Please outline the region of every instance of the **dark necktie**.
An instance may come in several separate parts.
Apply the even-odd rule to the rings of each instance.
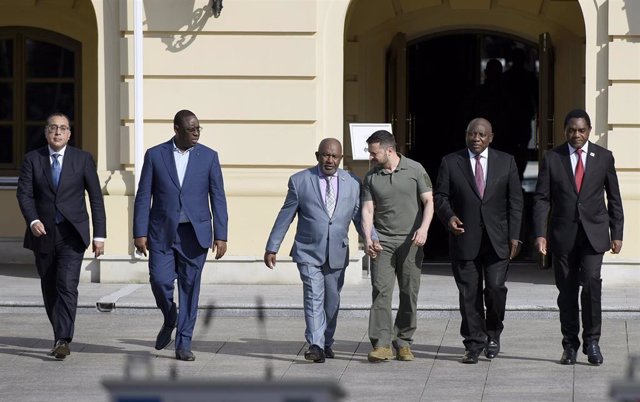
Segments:
[[[485,183],[484,174],[482,166],[480,162],[481,157],[479,154],[475,156],[476,161],[475,168],[475,182],[481,199],[482,198],[483,198],[485,187]]]
[[[61,171],[61,167],[60,163],[58,159],[60,155],[61,154],[55,153],[51,155],[53,159],[52,160],[52,178],[54,185],[54,186],[57,190],[59,179]]]
[[[583,151],[582,149],[576,149],[577,162],[575,170],[575,182],[577,191],[580,192],[581,186],[583,180],[584,174],[584,168],[582,160],[581,155]]]
[[[332,217],[336,205],[336,201],[335,192],[331,184],[331,176],[325,176],[326,182],[326,186],[325,203],[326,207],[329,217]]]

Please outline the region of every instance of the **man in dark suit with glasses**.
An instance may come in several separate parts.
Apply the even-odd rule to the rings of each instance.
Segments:
[[[78,294],[78,285],[84,252],[91,243],[95,258],[104,254],[104,242],[106,235],[106,217],[100,183],[97,175],[95,162],[89,153],[68,145],[71,135],[68,117],[60,113],[54,113],[48,117],[44,132],[48,145],[28,153],[23,162],[17,188],[17,199],[27,225],[24,246],[34,252],[36,265],[40,277],[45,309],[54,331],[54,346],[49,354],[58,359],[63,359],[70,354],[70,346],[73,336]],[[90,219],[86,209],[85,191],[89,197],[94,239],[90,238]]]

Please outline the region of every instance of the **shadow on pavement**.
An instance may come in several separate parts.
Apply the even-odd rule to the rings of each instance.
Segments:
[[[522,262],[518,262],[516,261],[510,265],[508,273],[508,282],[519,282],[535,284],[544,284],[551,285],[555,284],[553,274],[553,270],[549,269],[543,270],[539,269],[536,263]],[[430,275],[451,277],[452,282],[453,280],[450,263],[423,263],[422,270],[422,275]]]
[[[39,278],[36,267],[32,264],[0,264],[0,276],[5,276],[27,278]]]
[[[53,345],[53,341],[49,339],[34,338],[26,337],[0,337],[0,353],[11,355],[18,355],[31,357],[45,361],[59,361],[52,357],[45,355]],[[79,342],[72,342],[70,345],[72,354],[80,354],[97,353],[101,354],[108,353],[117,353],[130,355],[143,354],[149,354],[149,351],[132,351],[124,348]]]

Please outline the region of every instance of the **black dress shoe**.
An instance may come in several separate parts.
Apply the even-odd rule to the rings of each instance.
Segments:
[[[188,361],[193,361],[195,360],[195,356],[191,351],[187,350],[176,350],[175,354],[177,360]]]
[[[304,355],[305,359],[308,360],[312,361],[316,363],[324,363],[325,361],[325,355],[323,349],[316,345],[311,345]]]
[[[56,341],[56,342],[53,349],[50,351],[50,355],[54,356],[57,359],[62,360],[66,358],[66,356],[70,355],[70,349],[69,345],[67,341],[62,339],[60,339]]]
[[[324,354],[326,358],[332,359],[335,357],[335,353],[334,352],[330,346],[326,346],[324,350]]]
[[[175,325],[167,326],[168,325],[163,325],[158,334],[156,339],[155,348],[157,350],[161,350],[165,348],[171,341],[171,336]]]
[[[594,365],[599,365],[603,363],[603,358],[597,341],[593,341],[582,350],[588,357],[588,362]]]
[[[562,356],[560,360],[560,364],[567,365],[575,365],[577,356],[576,350],[572,347],[571,346],[567,346],[564,350]]]
[[[489,340],[486,346],[485,351],[485,355],[488,359],[492,359],[494,358],[499,354],[500,350],[500,343],[499,338],[489,338]]]
[[[463,357],[462,356],[461,362],[465,364],[477,364],[479,355],[481,351],[467,350],[466,350]]]

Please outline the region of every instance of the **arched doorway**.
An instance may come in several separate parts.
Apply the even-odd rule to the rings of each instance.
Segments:
[[[509,153],[515,156],[522,180],[528,162],[532,164],[527,171],[525,193],[529,198],[535,176],[537,157],[537,147],[538,71],[539,61],[537,44],[495,32],[475,31],[458,31],[418,38],[407,45],[407,107],[410,133],[405,152],[409,157],[420,162],[434,181],[437,176],[440,161],[443,156],[464,147],[464,134],[467,124],[473,117],[484,117],[493,124],[494,140],[491,146]],[[433,224],[430,233],[430,247],[425,247],[425,255],[427,259],[447,260],[447,236],[442,225]],[[531,258],[533,254],[523,253],[521,258]],[[528,234],[527,227],[522,234]]]
[[[524,161],[537,161],[536,143],[542,142],[546,148],[556,139],[561,140],[561,119],[556,119],[571,108],[584,106],[585,88],[584,45],[584,22],[579,2],[561,5],[554,1],[488,2],[473,9],[466,8],[462,2],[425,2],[420,6],[402,8],[403,2],[375,0],[376,7],[368,2],[352,1],[347,14],[345,36],[345,122],[394,122],[394,132],[402,150],[425,166],[434,182],[440,160],[446,154],[464,146],[463,137],[466,125],[473,116],[487,113],[487,100],[480,95],[485,79],[484,71],[489,60],[496,59],[504,71],[511,69],[515,52],[523,54],[525,69],[533,76],[534,88],[540,72],[541,60],[548,61],[548,54],[543,55],[539,39],[552,37],[556,46],[555,74],[563,79],[553,81],[554,74],[543,77],[549,93],[532,90],[527,99],[537,105],[536,99],[542,99],[543,107],[535,106],[527,112],[530,116],[522,123],[529,128],[517,144],[524,144],[520,157]],[[425,252],[428,261],[448,259],[447,236],[441,223],[434,219]],[[515,139],[504,135],[495,145],[516,154]],[[368,167],[360,162],[350,161],[347,153],[345,163],[359,175],[364,175]],[[497,123],[496,133],[505,132],[513,123]],[[405,88],[389,90],[390,81],[407,83]],[[405,79],[389,79],[389,72],[403,74]],[[541,131],[547,132],[550,140],[538,141]],[[389,62],[389,53],[395,61],[405,59],[392,67]],[[543,112],[542,125],[536,123],[539,112]],[[397,102],[389,96],[405,97]],[[527,183],[530,191],[535,183]]]

